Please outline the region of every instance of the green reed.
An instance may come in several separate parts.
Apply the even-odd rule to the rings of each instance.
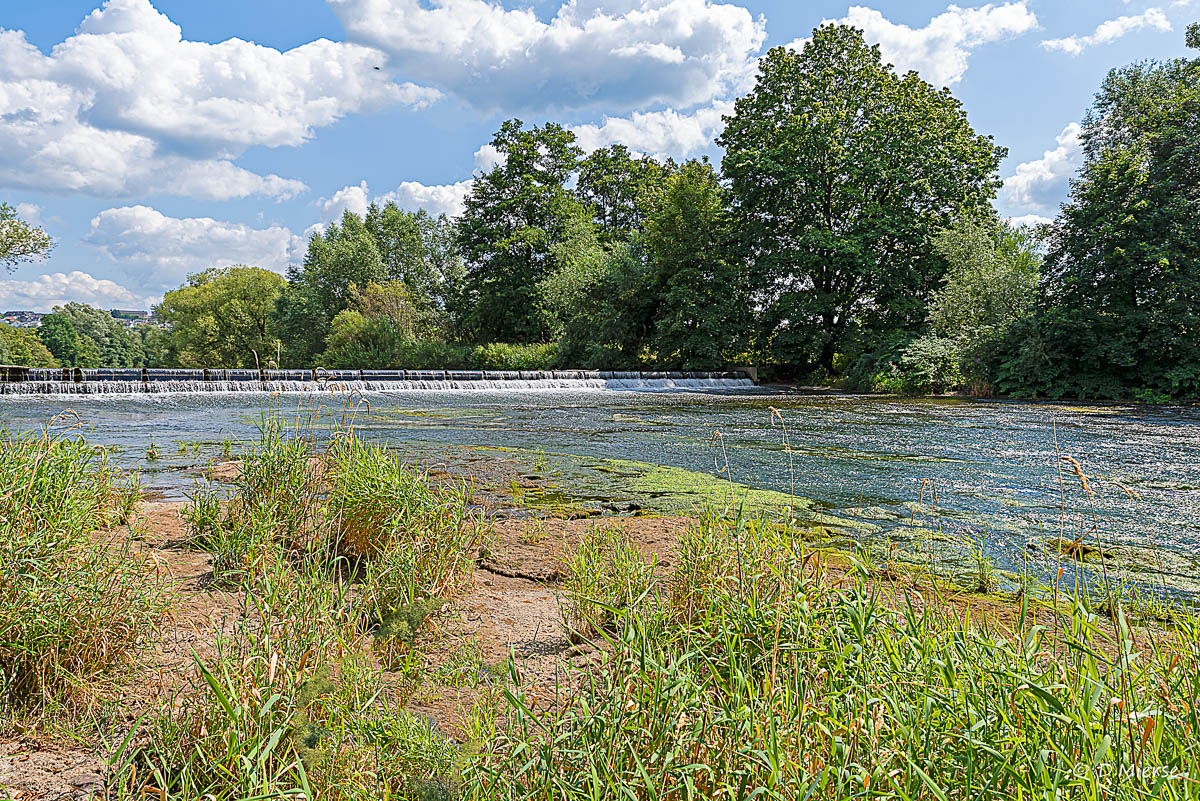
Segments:
[[[141,496],[141,487],[109,465],[104,452],[71,435],[0,432],[0,717],[57,703],[85,685],[85,681],[122,660],[159,623],[167,597],[154,567],[133,550],[127,539],[113,537],[107,529],[127,522]]]
[[[609,655],[602,670],[580,676],[578,697],[550,711],[534,711],[520,691],[510,692],[510,722],[471,769],[468,796],[473,799],[781,799],[826,798],[968,799],[1069,798],[1200,798],[1200,627],[1194,616],[1181,615],[1171,630],[1137,637],[1118,608],[1114,620],[1096,615],[1082,596],[1066,610],[1041,609],[1039,618],[1027,597],[1012,631],[959,613],[949,604],[884,589],[863,569],[833,581],[817,555],[765,526],[707,515],[685,534],[668,604],[616,609],[617,630],[607,636]],[[1061,618],[1057,637],[1039,621],[1050,613]]]

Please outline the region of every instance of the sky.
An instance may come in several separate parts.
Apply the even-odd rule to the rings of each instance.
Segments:
[[[361,213],[371,201],[456,214],[473,175],[496,164],[488,143],[504,119],[560,122],[573,130],[585,151],[617,142],[658,157],[721,157],[713,143],[734,98],[752,89],[758,58],[773,46],[801,47],[815,26],[830,21],[853,23],[901,71],[912,70],[961,99],[974,128],[1008,149],[996,204],[1001,214],[1028,222],[1053,217],[1080,162],[1079,126],[1106,71],[1129,62],[1185,56],[1184,29],[1200,17],[1200,0],[1028,0],[958,5],[920,0],[877,0],[860,5],[814,0],[108,0],[0,0],[0,199],[49,232],[57,244],[48,259],[0,276],[0,309],[45,311],[70,300],[109,308],[147,308],[199,270],[242,262],[281,271],[302,260],[307,236],[348,209]]]

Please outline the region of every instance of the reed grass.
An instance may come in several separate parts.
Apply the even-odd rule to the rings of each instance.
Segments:
[[[562,559],[563,595],[560,599],[560,608],[564,627],[571,638],[583,637],[610,627],[621,610],[630,608],[649,593],[653,583],[653,567],[642,555],[627,529],[618,522],[601,522],[589,525],[577,542],[565,546]]]
[[[216,653],[198,663],[189,685],[145,723],[145,734],[123,755],[116,784],[122,797],[138,798],[147,793],[165,799],[320,798],[449,798],[461,751],[443,732],[403,708],[411,683],[405,673],[419,669],[414,640],[424,621],[461,587],[478,552],[483,527],[464,485],[432,482],[426,474],[404,465],[393,451],[362,441],[349,426],[338,426],[322,443],[306,421],[288,427],[269,414],[260,425],[260,438],[242,453],[242,470],[229,491],[204,483],[193,493],[184,514],[196,545],[213,551],[216,575],[245,598],[246,609],[232,632],[216,632]]]
[[[111,536],[106,529],[127,522],[142,494],[139,484],[110,466],[104,452],[69,434],[55,436],[48,430],[38,433],[0,432],[0,718],[56,704],[86,688],[87,681],[124,659],[159,624],[168,596],[156,570],[132,548],[128,540]]]
[[[508,694],[512,716],[485,756],[473,763],[467,797],[474,799],[716,799],[893,798],[897,799],[1200,798],[1200,621],[1187,614],[1153,638],[1137,637],[1118,607],[1115,626],[1077,597],[1067,611],[1041,610],[1062,617],[1057,638],[1037,618],[1027,597],[1011,628],[917,596],[888,593],[864,569],[830,577],[818,558],[760,525],[709,516],[685,534],[667,605],[615,609],[605,668],[580,676],[581,691],[573,703],[537,712],[519,689]]]

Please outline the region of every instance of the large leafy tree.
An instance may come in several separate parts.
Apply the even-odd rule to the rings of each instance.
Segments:
[[[53,242],[44,230],[21,219],[14,208],[0,202],[0,264],[9,270],[15,269],[19,264],[44,258],[53,246]]]
[[[1113,70],[1105,79],[1081,132],[1085,160],[1070,194],[1051,230],[1040,325],[1019,343],[1007,379],[1014,390],[1034,394],[1122,397],[1139,394],[1149,397],[1200,397],[1200,351],[1195,344],[1200,327],[1200,60],[1179,59],[1167,62],[1145,62]]]
[[[504,122],[491,143],[503,159],[499,165],[475,179],[458,223],[459,239],[467,264],[459,321],[464,333],[477,341],[537,342],[548,339],[554,323],[538,288],[558,267],[557,245],[567,225],[580,217],[581,204],[565,186],[576,170],[581,153],[573,133],[555,123],[527,129],[519,119]]]
[[[1033,310],[1040,274],[1042,257],[1038,238],[1034,231],[988,218],[959,220],[954,226],[939,233],[935,239],[935,247],[950,265],[943,284],[934,294],[929,307],[929,322],[933,335],[953,341],[966,377],[978,382],[986,382],[1002,343],[1012,329],[1029,318]]]
[[[88,337],[95,345],[99,354],[99,365],[105,367],[130,367],[141,366],[145,360],[140,342],[107,311],[96,308],[86,304],[72,302],[55,308],[55,313],[59,314],[69,321],[78,334]]]
[[[283,342],[285,363],[294,366],[308,366],[324,348],[326,336],[335,316],[347,307],[351,298],[352,288],[387,280],[388,270],[371,228],[357,215],[347,210],[339,224],[332,224],[323,231],[312,234],[303,264],[288,270],[286,290],[280,295],[274,314],[277,329]]]
[[[455,235],[454,224],[445,215],[433,216],[424,211],[408,212],[391,202],[381,207],[372,203],[363,218],[347,210],[339,223],[311,237],[303,264],[288,271],[288,287],[281,297],[275,317],[284,345],[286,363],[299,366],[309,365],[324,348],[336,316],[351,306],[354,291],[375,283],[396,282],[404,287],[408,302],[441,327],[446,325],[449,309],[460,295],[464,268]]]
[[[444,310],[448,302],[457,295],[464,268],[454,238],[453,224],[445,215],[433,216],[424,210],[410,211],[401,209],[392,201],[383,206],[371,205],[364,218],[365,227],[373,237],[385,269],[387,280],[400,282],[405,286],[411,303],[430,310]]]
[[[665,185],[666,179],[677,169],[673,161],[660,162],[648,156],[634,158],[626,146],[616,144],[594,151],[581,161],[575,192],[593,214],[600,239],[608,243],[624,241],[643,227],[646,215]]]
[[[619,242],[607,249],[602,249],[598,259],[589,261],[589,270],[575,272],[569,304],[565,306],[563,335],[559,347],[559,360],[567,365],[603,369],[636,368],[643,360],[658,308],[658,299],[653,290],[654,277],[646,258],[643,237],[635,233],[627,242]]]
[[[96,343],[88,336],[79,332],[68,316],[57,310],[54,312],[43,316],[38,332],[38,336],[57,361],[65,366],[76,367],[101,367],[101,355]]]
[[[0,324],[0,363],[33,367],[56,367],[60,365],[46,346],[32,330],[28,329],[11,327],[5,324]]]
[[[776,47],[762,60],[755,90],[739,100],[718,143],[726,149],[722,170],[730,181],[745,257],[753,265],[758,304],[762,306],[760,344],[768,355],[799,370],[816,367],[833,372],[836,354],[849,350],[860,331],[916,327],[924,321],[926,300],[943,275],[946,262],[933,250],[933,235],[957,217],[985,210],[998,184],[997,167],[1005,151],[971,129],[960,103],[945,90],[938,91],[915,74],[897,75],[855,27],[828,25],[817,28],[801,51]]]
[[[284,281],[279,274],[259,267],[234,266],[225,268],[212,268],[190,276],[184,286],[167,293],[157,309],[159,317],[169,325],[168,346],[176,362],[183,367],[241,368],[267,367],[277,362],[278,341],[270,330],[270,315],[283,289]]]
[[[958,220],[953,226],[938,233],[933,245],[949,266],[942,285],[934,293],[929,305],[929,331],[923,336],[905,344],[901,353],[896,353],[899,342],[890,343],[863,357],[852,371],[851,380],[858,384],[867,370],[879,371],[884,361],[899,361],[905,368],[904,381],[908,390],[941,391],[965,384],[977,392],[988,392],[994,383],[999,360],[1004,358],[1005,344],[1011,333],[1028,322],[1034,310],[1042,260],[1038,236],[1032,229],[1010,225],[991,216]]]
[[[725,191],[708,161],[690,161],[669,179],[660,200],[648,217],[645,234],[645,247],[650,269],[651,289],[657,300],[650,346],[659,365],[679,369],[712,369],[727,366],[744,346],[752,311],[746,297],[744,275],[739,269],[732,243],[732,228]]]

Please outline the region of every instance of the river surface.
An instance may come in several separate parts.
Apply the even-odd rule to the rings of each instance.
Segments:
[[[790,491],[815,501],[831,515],[859,525],[852,534],[855,539],[912,541],[912,531],[936,530],[946,539],[978,540],[1003,569],[1016,570],[1033,553],[1051,559],[1038,545],[1059,532],[1126,549],[1127,561],[1159,567],[1174,578],[1168,584],[1192,595],[1200,584],[1200,412],[1193,409],[811,395],[761,389],[654,392],[561,389],[550,391],[435,391],[377,392],[345,398],[337,393],[270,396],[258,393],[161,393],[152,395],[0,396],[0,420],[8,429],[38,429],[69,408],[90,440],[111,448],[120,462],[143,469],[147,487],[180,498],[197,478],[188,468],[218,455],[221,439],[253,440],[262,411],[273,405],[287,416],[319,412],[336,418],[356,404],[355,418],[364,436],[427,453],[443,444],[485,446],[652,463],[715,474],[714,464],[727,459],[734,480],[756,488]],[[1063,455],[1079,461],[1095,497],[1087,496]],[[147,464],[143,455],[153,441],[163,458]],[[786,424],[789,450],[773,406]]]

